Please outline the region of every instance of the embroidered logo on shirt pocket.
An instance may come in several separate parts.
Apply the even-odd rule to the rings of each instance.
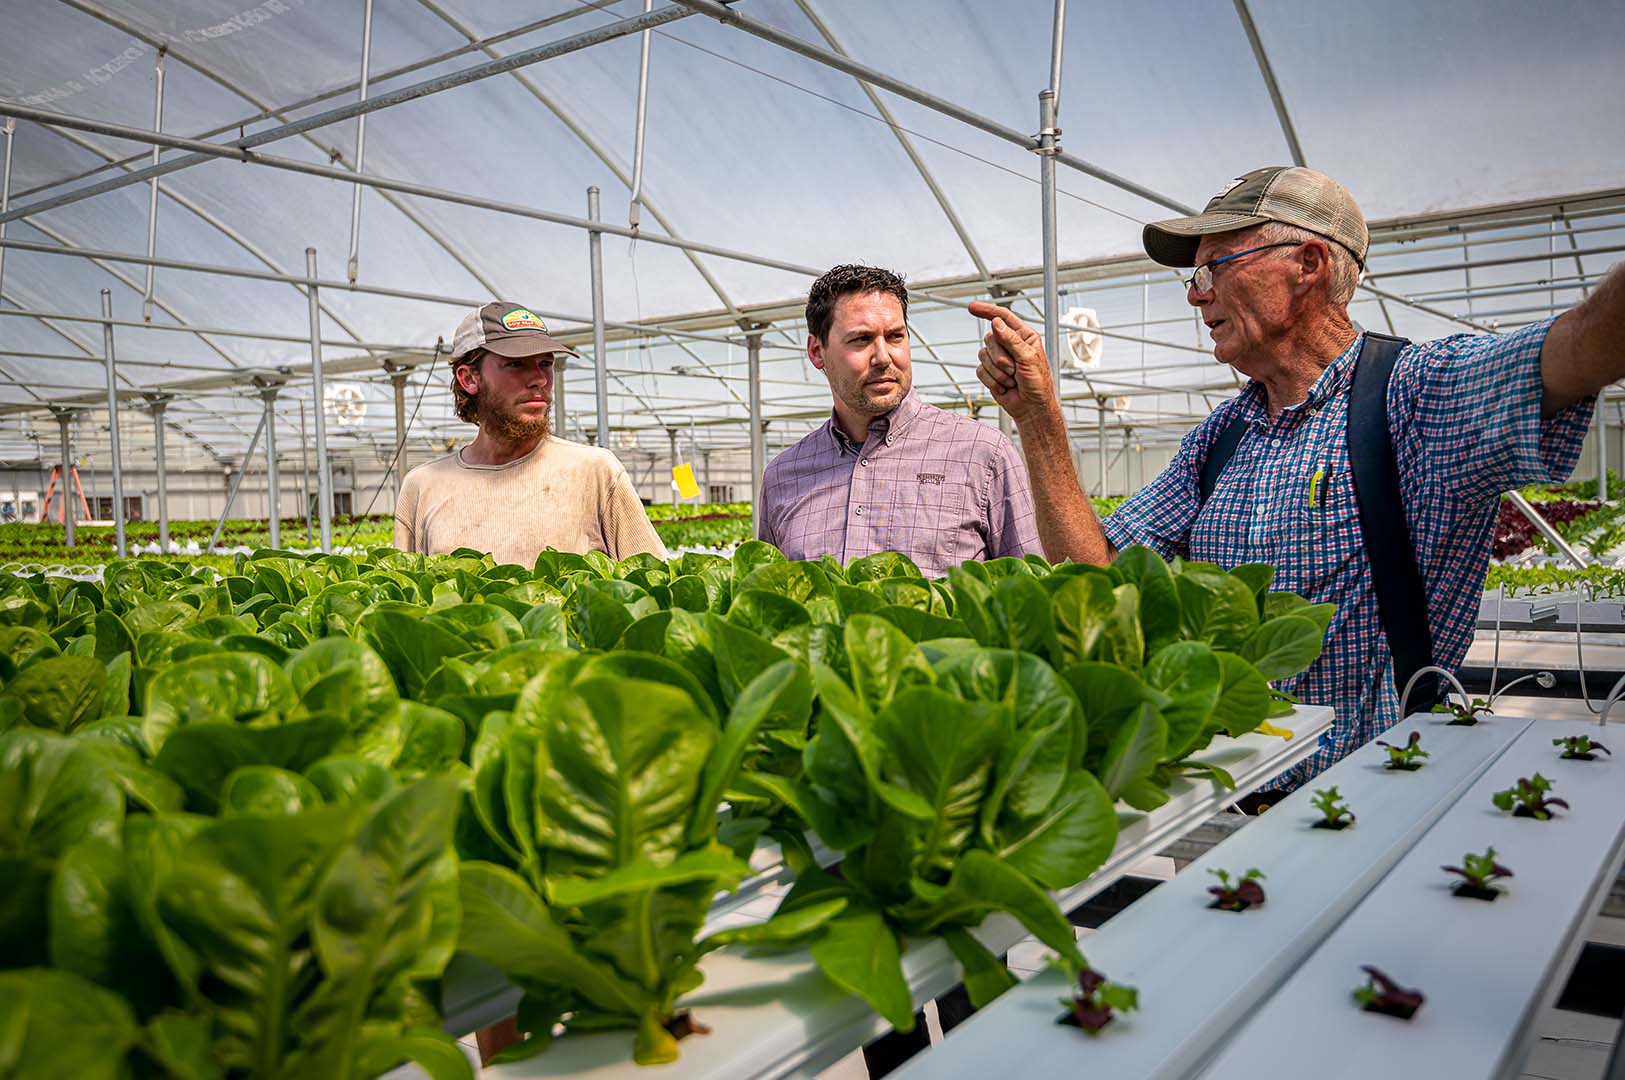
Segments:
[[[918,473],[916,476],[917,481],[922,485],[929,484],[940,486],[945,482],[945,475],[940,473]]]

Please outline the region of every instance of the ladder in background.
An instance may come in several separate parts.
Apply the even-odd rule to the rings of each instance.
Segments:
[[[54,489],[62,469],[58,467],[52,470],[46,491],[42,500],[39,521],[43,523],[52,518],[52,513]],[[78,494],[82,512],[81,521],[88,521],[92,517],[76,465],[69,467],[74,488]],[[56,511],[54,520],[63,521],[63,510],[59,507]]]

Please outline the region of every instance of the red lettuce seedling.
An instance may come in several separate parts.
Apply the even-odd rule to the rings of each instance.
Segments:
[[[1251,868],[1232,885],[1230,873],[1219,868],[1208,871],[1220,879],[1220,885],[1209,886],[1208,891],[1217,898],[1211,907],[1238,912],[1252,906],[1262,905],[1265,901],[1265,893],[1258,881],[1265,877],[1259,869]]]
[[[1423,766],[1421,759],[1429,756],[1429,752],[1420,748],[1421,733],[1413,730],[1406,745],[1401,748],[1378,739],[1375,744],[1385,748],[1388,755],[1387,768],[1396,770],[1413,771]]]
[[[1489,702],[1483,699],[1474,698],[1467,707],[1448,701],[1433,706],[1431,712],[1453,715],[1448,724],[1454,726],[1476,726],[1479,714],[1494,714]]]
[[[1092,1036],[1097,1035],[1112,1019],[1115,1012],[1128,1012],[1138,1009],[1138,997],[1136,988],[1112,983],[1102,974],[1085,964],[1075,972],[1077,987],[1073,998],[1060,1000],[1069,1010],[1069,1014],[1062,1018],[1062,1022],[1074,1024]]]
[[[1514,875],[1510,869],[1495,862],[1495,850],[1490,846],[1482,856],[1470,853],[1464,854],[1462,866],[1441,866],[1442,871],[1459,875],[1466,880],[1454,889],[1456,895],[1488,900],[1494,900],[1502,890],[1493,883],[1500,878],[1510,878]]]
[[[1532,817],[1542,821],[1552,818],[1551,807],[1561,807],[1566,810],[1571,809],[1564,799],[1545,797],[1552,788],[1552,782],[1537,772],[1532,778],[1520,778],[1514,787],[1494,793],[1492,799],[1496,807],[1504,811],[1512,811],[1515,816]]]
[[[1377,1012],[1403,1019],[1410,1019],[1425,1001],[1424,995],[1418,990],[1401,987],[1373,965],[1364,965],[1361,970],[1368,975],[1367,983],[1353,991],[1353,998],[1367,1011]]]
[[[1571,760],[1594,760],[1597,751],[1611,755],[1611,751],[1601,744],[1593,741],[1587,735],[1582,734],[1553,739],[1552,745],[1562,747],[1561,758]]]
[[[1323,820],[1315,823],[1313,827],[1340,830],[1355,823],[1356,817],[1341,798],[1337,786],[1326,789],[1316,789],[1310,803],[1323,814]]]

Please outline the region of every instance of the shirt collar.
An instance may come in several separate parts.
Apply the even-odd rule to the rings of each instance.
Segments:
[[[1364,338],[1364,332],[1357,334],[1353,342],[1322,373],[1310,389],[1302,406],[1318,405],[1340,393],[1348,384],[1356,358],[1359,354]]]
[[[869,435],[883,438],[901,436],[923,410],[923,403],[912,386],[895,408],[888,413],[875,418],[869,425]],[[826,423],[837,449],[843,453],[858,453],[864,445],[851,439],[840,425],[834,413]]]

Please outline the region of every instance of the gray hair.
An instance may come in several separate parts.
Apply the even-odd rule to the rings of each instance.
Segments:
[[[1258,226],[1256,235],[1260,243],[1301,242],[1313,239],[1322,241],[1330,251],[1331,258],[1328,300],[1335,305],[1346,307],[1352,300],[1361,276],[1361,270],[1351,253],[1339,243],[1323,235],[1295,226],[1270,220]]]

